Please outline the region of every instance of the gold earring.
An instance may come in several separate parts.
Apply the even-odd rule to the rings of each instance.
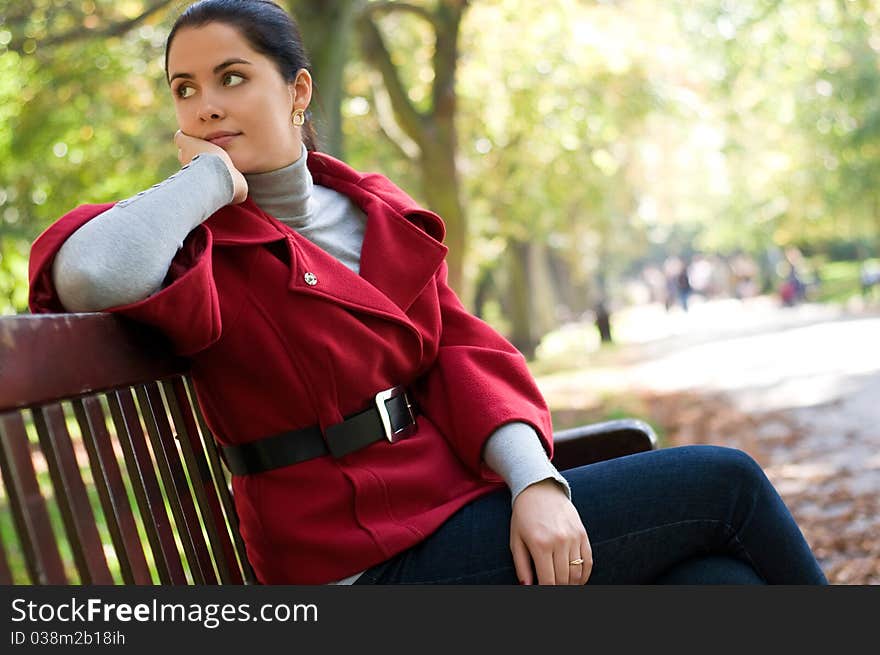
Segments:
[[[292,118],[292,124],[295,126],[302,126],[305,121],[305,113],[303,109],[298,109],[293,112]]]

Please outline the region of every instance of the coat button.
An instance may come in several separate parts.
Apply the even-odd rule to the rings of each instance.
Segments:
[[[311,272],[306,272],[304,275],[304,280],[309,286],[313,286],[317,284],[318,280],[317,276]]]

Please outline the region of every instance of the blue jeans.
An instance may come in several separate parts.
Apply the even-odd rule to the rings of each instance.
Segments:
[[[588,584],[827,584],[827,580],[791,514],[759,465],[747,453],[731,448],[701,445],[659,449],[562,471],[570,485],[574,503],[587,530],[593,552],[593,568]],[[519,584],[509,546],[511,503],[509,491],[501,490],[477,499],[460,510],[421,543],[366,571],[355,584]]]

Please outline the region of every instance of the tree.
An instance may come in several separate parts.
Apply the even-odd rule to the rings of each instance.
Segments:
[[[462,199],[456,158],[457,148],[456,118],[457,102],[455,83],[459,56],[458,43],[461,21],[469,4],[468,0],[437,0],[432,10],[405,2],[372,2],[366,5],[360,15],[358,23],[364,57],[380,72],[384,89],[377,92],[386,94],[397,125],[382,124],[384,133],[409,160],[419,168],[422,192],[429,208],[443,216],[447,229],[449,282],[453,289],[463,294],[463,274],[467,243],[467,221]],[[402,67],[397,65],[379,25],[380,18],[402,19],[403,15],[420,19],[431,29],[433,43],[433,53],[430,74],[431,92],[424,108],[417,106],[402,77]]]
[[[0,5],[0,13],[3,17],[2,24],[9,32],[9,39],[6,45],[7,50],[21,54],[34,54],[39,46],[40,52],[48,52],[60,46],[79,42],[123,36],[169,7],[175,0],[154,0],[150,2],[133,2],[124,4],[103,0],[92,0],[81,3],[57,3],[44,0],[14,1],[4,0]]]
[[[31,240],[49,223],[78,204],[118,199],[152,184],[178,166],[171,140],[174,118],[158,55],[164,42],[163,20],[168,20],[170,1],[117,3],[106,1],[69,4],[44,1],[3,3],[3,22],[0,26],[0,158],[4,163],[0,177],[0,312],[25,311],[27,286],[26,265]]]
[[[514,344],[527,355],[533,354],[543,335],[564,320],[592,310],[603,297],[609,309],[612,287],[644,246],[644,230],[637,215],[637,144],[642,135],[641,126],[657,103],[646,65],[636,52],[604,51],[604,39],[594,40],[594,34],[606,35],[609,43],[642,43],[642,34],[635,32],[633,11],[566,1],[555,3],[552,11],[528,12],[529,2],[505,2],[503,7],[477,4],[470,12],[464,42],[467,58],[460,81],[462,155],[475,255],[470,264],[478,279],[494,278],[497,298],[509,323],[506,330]]]
[[[352,54],[351,45],[354,35],[354,26],[358,12],[363,11],[363,0],[291,0],[290,7],[301,32],[312,62],[315,85],[317,93],[312,105],[315,111],[322,150],[338,157],[344,157],[344,147],[341,110],[344,98],[344,72]]]
[[[878,48],[875,35],[878,18],[876,2],[861,0],[850,2],[825,1],[809,5],[768,0],[749,0],[735,4],[706,1],[679,7],[679,18],[709,83],[706,90],[714,105],[727,108],[721,119],[725,136],[723,152],[731,186],[730,193],[715,206],[720,225],[707,239],[707,245],[757,249],[763,244],[817,243],[842,238],[880,240],[880,166],[875,153],[880,152],[880,111],[875,92],[880,76],[876,63]]]

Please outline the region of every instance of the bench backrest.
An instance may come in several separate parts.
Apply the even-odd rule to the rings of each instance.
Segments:
[[[255,582],[240,536],[227,474],[199,409],[187,371],[187,361],[172,357],[162,337],[107,313],[0,316],[0,584],[239,584]]]

